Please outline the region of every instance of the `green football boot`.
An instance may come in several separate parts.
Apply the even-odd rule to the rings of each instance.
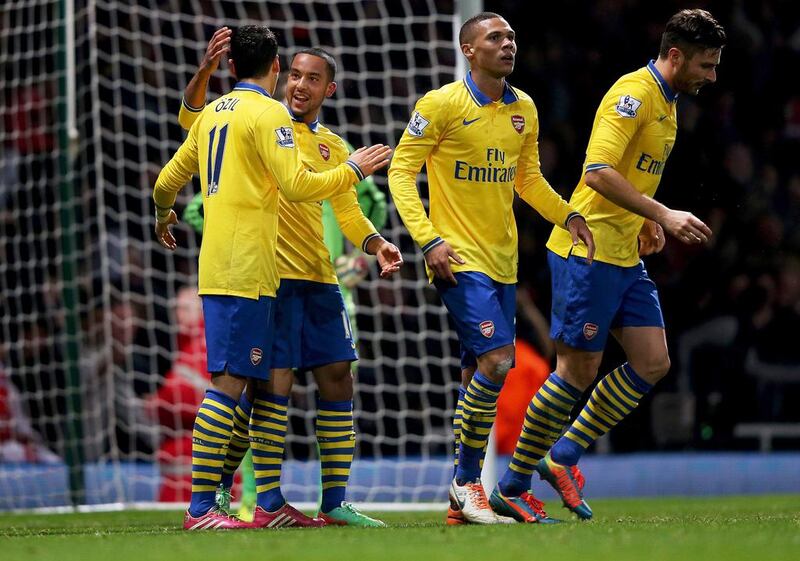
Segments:
[[[342,501],[341,506],[337,507],[326,513],[319,512],[318,517],[326,522],[327,525],[353,526],[362,527],[386,527],[385,523],[379,520],[370,517],[360,512],[350,503]]]

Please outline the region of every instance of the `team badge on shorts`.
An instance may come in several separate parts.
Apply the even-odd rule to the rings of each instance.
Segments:
[[[520,134],[524,131],[525,125],[525,118],[521,115],[512,115],[511,120],[512,124],[515,130]]]
[[[321,155],[325,161],[328,161],[330,157],[330,151],[329,147],[325,144],[320,142],[319,147],[319,151]]]
[[[257,366],[261,362],[263,355],[262,350],[258,348],[252,348],[250,352],[250,358],[252,365]]]
[[[586,340],[590,340],[594,338],[598,331],[598,326],[593,323],[585,323],[583,327],[583,334]]]
[[[487,338],[491,338],[495,332],[495,327],[493,321],[485,321],[480,323],[479,327],[482,335]]]

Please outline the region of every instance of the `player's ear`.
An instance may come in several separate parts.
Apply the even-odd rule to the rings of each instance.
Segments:
[[[279,56],[276,55],[273,61],[272,68],[272,70],[277,76],[280,72],[280,63]]]
[[[335,92],[337,88],[337,83],[335,82],[330,82],[327,87],[326,89],[325,96],[326,98],[330,98]]]
[[[235,66],[235,64],[232,58],[228,60],[228,64],[230,73],[237,79],[237,74]]]
[[[469,60],[471,60],[474,55],[474,49],[470,44],[466,43],[460,45],[460,47],[463,55]]]
[[[668,57],[670,61],[673,65],[677,67],[681,65],[684,61],[685,57],[684,53],[678,48],[673,47],[668,50]]]

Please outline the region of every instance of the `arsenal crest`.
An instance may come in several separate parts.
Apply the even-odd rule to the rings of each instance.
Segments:
[[[515,130],[520,134],[524,131],[525,125],[525,118],[521,115],[512,115],[511,120],[512,124]]]
[[[257,366],[261,362],[263,354],[261,349],[257,348],[252,348],[250,352],[250,358],[252,365]]]
[[[487,338],[491,338],[495,332],[495,327],[492,321],[485,321],[480,323],[479,327],[482,335]]]
[[[583,334],[586,340],[592,340],[597,333],[598,329],[597,325],[593,323],[585,323],[583,327]]]
[[[320,153],[324,160],[329,160],[330,155],[330,151],[329,147],[325,144],[324,143],[320,143],[319,145],[319,149]]]

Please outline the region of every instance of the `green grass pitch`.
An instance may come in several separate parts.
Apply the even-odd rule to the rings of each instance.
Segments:
[[[525,559],[568,561],[634,561],[682,560],[725,561],[800,560],[800,495],[771,496],[711,498],[679,498],[591,501],[596,518],[587,524],[573,520],[551,526],[523,525],[445,527],[444,512],[376,513],[391,526],[385,529],[329,528],[314,530],[294,529],[223,532],[185,532],[180,529],[181,513],[165,511],[134,511],[87,514],[38,515],[0,514],[0,559],[9,561],[38,560],[124,561],[167,560],[252,560],[275,561],[353,560],[515,561]],[[550,503],[551,515],[565,515],[569,513]]]

